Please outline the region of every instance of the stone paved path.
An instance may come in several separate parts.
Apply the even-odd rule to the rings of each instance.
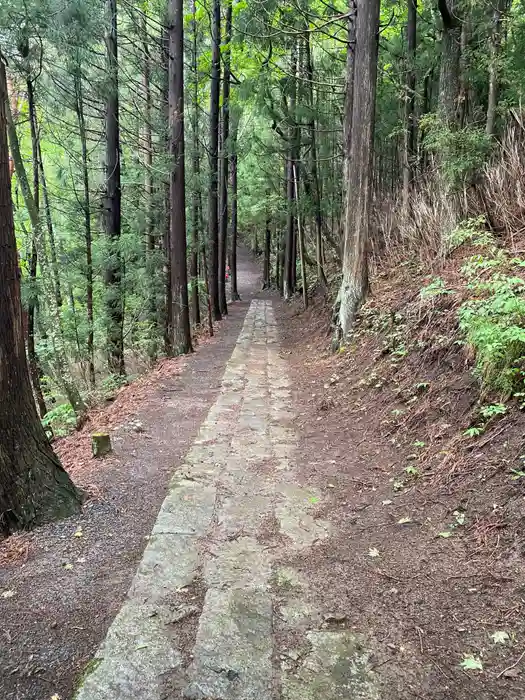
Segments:
[[[292,569],[278,566],[283,551],[295,550],[306,553],[329,535],[328,524],[313,517],[319,494],[294,486],[294,455],[297,437],[294,432],[291,393],[285,360],[279,356],[278,334],[271,300],[254,300],[251,305],[236,346],[224,374],[221,391],[183,464],[175,473],[125,603],[83,679],[76,698],[80,700],[352,700],[378,698],[377,682],[361,637],[347,630],[330,630],[323,621],[322,614],[308,603],[308,584]]]

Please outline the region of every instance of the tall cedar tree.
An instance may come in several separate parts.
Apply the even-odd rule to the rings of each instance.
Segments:
[[[121,219],[121,178],[118,75],[117,10],[117,0],[107,0],[107,28],[106,41],[107,63],[106,130],[106,215],[105,219],[108,250],[105,272],[106,298],[108,367],[113,374],[125,375],[123,328],[124,317],[122,291],[122,265],[120,249]]]
[[[22,310],[20,296],[20,274],[14,228],[10,181],[6,110],[7,84],[4,64],[0,62],[0,319],[0,436],[0,532],[6,534],[18,529],[29,528],[52,519],[73,514],[79,510],[80,502],[79,494],[51,448],[37,414],[30,382],[23,335]]]
[[[357,311],[368,291],[368,257],[369,227],[372,187],[372,175],[378,48],[378,36],[380,0],[357,0],[355,61],[349,61],[347,66],[353,66],[353,79],[348,78],[353,84],[352,126],[350,136],[349,168],[347,174],[347,182],[344,236],[343,278],[339,295],[339,327],[341,335],[344,339],[351,330]]]
[[[219,293],[219,239],[218,216],[218,162],[220,75],[220,0],[213,0],[212,24],[211,28],[212,38],[212,61],[210,95],[210,114],[209,163],[210,173],[208,207],[209,248],[210,254],[209,284],[212,310],[214,319],[218,321],[222,318]]]
[[[220,205],[219,228],[219,302],[222,315],[227,314],[226,283],[226,269],[228,222],[228,190],[230,137],[229,133],[230,123],[230,92],[231,72],[230,67],[231,55],[232,21],[232,0],[227,0],[223,57],[224,67],[223,76],[222,125],[222,148],[220,168]]]
[[[184,103],[183,80],[184,63],[183,12],[183,0],[169,0],[169,94],[171,171],[170,176],[170,196],[171,210],[170,245],[172,297],[173,309],[173,349],[178,354],[184,354],[192,351],[189,310],[187,268],[186,261],[187,246],[186,240],[185,181],[184,124]]]

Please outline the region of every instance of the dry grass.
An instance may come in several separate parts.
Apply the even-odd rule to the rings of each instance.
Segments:
[[[417,185],[407,206],[403,206],[401,193],[393,195],[381,193],[376,196],[375,217],[375,234],[373,240],[373,255],[376,266],[381,267],[383,261],[387,260],[390,266],[408,258],[416,258],[432,272],[441,269],[447,254],[446,236],[461,219],[483,217],[492,231],[504,238],[506,243],[513,252],[521,252],[517,244],[525,231],[525,116],[513,113],[503,137],[496,148],[492,159],[487,163],[475,182],[454,195],[447,193],[446,188],[439,182],[437,169],[418,178]]]

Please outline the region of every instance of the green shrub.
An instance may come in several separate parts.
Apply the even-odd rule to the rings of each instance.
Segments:
[[[41,421],[44,428],[48,429],[50,428],[54,436],[58,437],[62,437],[67,435],[74,430],[77,424],[77,417],[70,403],[64,403],[49,411]]]
[[[523,380],[522,369],[525,357],[525,300],[523,296],[525,289],[525,282],[519,278],[496,273],[488,280],[469,285],[477,298],[471,299],[463,304],[459,311],[460,328],[465,332],[468,343],[474,348],[476,355],[476,371],[485,386],[508,394],[514,392]]]
[[[425,147],[438,155],[440,170],[445,180],[452,189],[459,189],[473,180],[482,167],[491,149],[491,140],[486,135],[484,129],[468,125],[462,129],[452,130],[438,115],[430,114],[421,119],[420,125],[425,135]]]

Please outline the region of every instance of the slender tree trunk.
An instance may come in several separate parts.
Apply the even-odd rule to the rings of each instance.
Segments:
[[[215,320],[220,320],[222,316],[220,307],[219,284],[219,238],[218,215],[218,155],[219,121],[220,71],[220,0],[213,0],[213,7],[211,33],[212,45],[212,59],[210,97],[210,120],[209,161],[210,173],[208,207],[209,249],[210,255],[209,277],[212,311]]]
[[[207,302],[207,314],[208,328],[210,337],[213,337],[214,333],[213,324],[212,311],[208,269],[207,262],[207,254],[206,249],[203,243],[202,250],[202,261],[204,278],[205,286],[205,290]]]
[[[270,258],[271,252],[271,216],[268,203],[270,191],[265,194],[267,198],[265,224],[265,234],[263,256],[263,289],[269,289],[271,286],[271,262]]]
[[[31,251],[29,269],[29,292],[27,320],[27,346],[30,374],[40,415],[42,418],[48,413],[41,385],[41,378],[43,374],[35,345],[35,321],[38,298],[37,284],[38,257],[36,236],[38,232],[32,229]],[[27,78],[28,106],[32,147],[33,167],[33,190],[35,207],[38,213],[40,184],[39,177],[39,166],[38,131],[32,80]]]
[[[88,332],[87,339],[88,370],[90,384],[93,389],[96,383],[95,372],[94,337],[93,283],[92,227],[91,222],[91,206],[89,172],[89,164],[87,138],[84,111],[84,104],[82,78],[80,64],[78,60],[74,73],[74,79],[76,102],[76,112],[81,148],[83,195],[82,207],[84,218],[86,296],[86,308]]]
[[[55,302],[58,309],[61,309],[63,303],[62,298],[61,286],[57,253],[56,244],[49,194],[43,161],[40,141],[38,138],[38,152],[41,184],[44,208],[51,259],[51,268],[53,279]]]
[[[226,282],[226,269],[228,226],[228,190],[229,168],[229,154],[230,146],[229,137],[230,115],[230,87],[231,75],[230,71],[232,28],[232,6],[233,0],[226,0],[226,14],[224,44],[222,52],[224,66],[223,77],[222,122],[222,149],[220,167],[220,177],[221,181],[220,194],[219,239],[219,298],[221,313],[227,315]]]
[[[199,126],[198,78],[197,51],[197,35],[196,2],[192,0],[192,87],[193,91],[192,100],[192,157],[193,183],[191,197],[191,209],[192,213],[191,222],[190,280],[192,319],[194,326],[200,325],[201,320],[200,314],[198,264],[199,258],[199,236],[200,221],[199,202],[201,185],[200,180],[200,158],[198,132]]]
[[[314,76],[314,70],[312,57],[310,47],[310,34],[306,33],[305,39],[306,69],[309,88],[309,105],[311,112],[311,116],[309,122],[309,127],[311,143],[311,168],[313,187],[312,192],[314,208],[316,235],[316,255],[317,275],[318,281],[325,290],[328,288],[323,266],[322,245],[322,225],[321,196],[317,160],[317,139],[314,106],[314,92],[313,88]]]
[[[231,237],[230,262],[231,292],[231,302],[240,300],[240,296],[238,291],[237,268],[238,224],[238,167],[237,140],[239,119],[239,115],[235,115],[232,122],[231,139],[231,158],[230,162],[231,170]]]
[[[403,164],[403,202],[407,207],[411,184],[413,180],[416,151],[415,136],[415,101],[416,79],[415,67],[417,36],[417,0],[408,0],[407,39],[406,78],[406,87],[404,99],[404,141]]]
[[[308,309],[308,291],[307,287],[305,255],[304,235],[301,223],[301,216],[298,209],[297,218],[297,222],[298,238],[301,269],[302,292],[304,309]],[[299,194],[297,172],[297,167],[294,163],[293,169],[293,173],[295,193],[295,197],[297,202],[299,201]]]
[[[107,0],[107,30],[106,39],[108,79],[106,109],[106,230],[108,250],[105,272],[106,297],[105,302],[106,308],[108,363],[110,372],[125,376],[123,329],[124,314],[122,292],[122,264],[120,248],[121,220],[121,177],[118,72],[117,0]]]
[[[502,23],[505,13],[509,8],[511,0],[496,0],[493,8],[492,23],[492,28],[490,42],[489,86],[486,127],[486,133],[489,138],[495,136],[496,117],[500,84],[500,60],[502,37]]]
[[[443,22],[443,30],[439,87],[438,112],[445,123],[453,128],[458,124],[459,116],[460,73],[462,24],[458,16],[461,0],[439,0],[438,4]]]
[[[152,64],[149,45],[148,29],[145,14],[143,14],[141,28],[143,36],[143,69],[142,82],[144,103],[143,138],[144,191],[146,199],[146,239],[145,243],[146,263],[146,270],[148,278],[151,282],[149,286],[148,295],[149,336],[148,351],[150,361],[154,363],[158,354],[158,325],[156,276],[155,239],[154,193],[153,180],[153,159],[152,116],[151,76]]]
[[[358,309],[365,297],[368,290],[368,254],[369,226],[371,203],[373,154],[377,69],[379,14],[380,4],[379,0],[358,0],[357,7],[355,59],[352,124],[360,126],[352,132],[350,150],[350,164],[347,183],[343,267],[343,276],[339,297],[339,328],[343,339],[350,333]]]
[[[49,444],[37,414],[32,393],[25,352],[20,295],[20,274],[14,228],[10,182],[9,157],[6,129],[7,84],[4,64],[0,63],[0,210],[3,214],[0,218],[0,314],[0,358],[0,434],[2,438],[0,442],[0,531],[5,534],[24,528],[28,528],[55,518],[68,516],[78,511],[80,504],[79,495]]]
[[[163,181],[164,194],[163,201],[164,227],[162,242],[163,251],[164,293],[165,308],[163,329],[164,353],[170,358],[173,354],[173,313],[170,252],[171,248],[171,210],[170,187],[170,176]],[[169,99],[169,66],[170,60],[168,31],[163,29],[161,40],[162,58],[162,111],[165,127],[162,143],[166,153],[170,152],[170,139],[169,126],[170,120]]]
[[[290,123],[289,136],[290,148],[287,163],[286,179],[287,183],[286,197],[287,201],[287,220],[285,244],[285,256],[283,276],[283,291],[285,299],[290,299],[295,292],[295,274],[296,262],[295,239],[295,211],[297,204],[295,200],[294,173],[294,168],[298,155],[296,150],[297,136],[296,111],[297,99],[297,45],[295,40],[292,45],[290,57],[291,91],[289,105],[289,113]]]
[[[169,54],[170,58],[169,85],[170,139],[171,176],[170,181],[171,205],[171,227],[170,231],[171,245],[171,273],[173,312],[174,351],[178,354],[192,353],[188,292],[187,263],[185,187],[184,114],[184,94],[183,87],[184,73],[183,0],[169,0]]]

